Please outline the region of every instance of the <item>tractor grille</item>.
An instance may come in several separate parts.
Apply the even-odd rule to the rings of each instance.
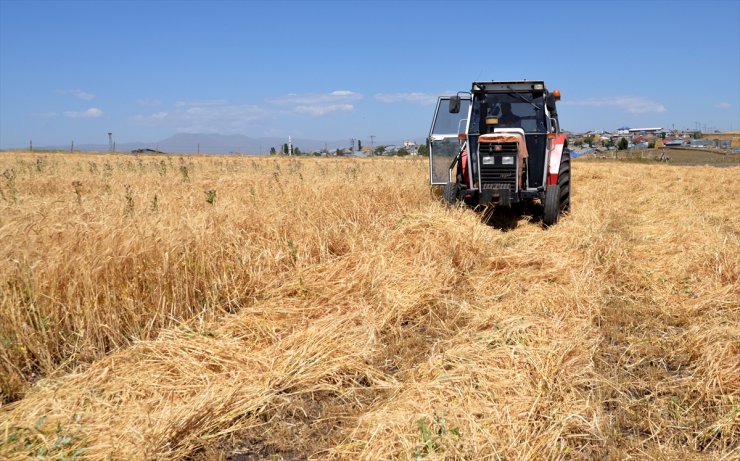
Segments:
[[[481,167],[480,172],[481,186],[482,190],[495,190],[509,189],[512,193],[517,191],[517,158],[518,150],[517,143],[480,143],[479,147]],[[502,162],[503,157],[513,157],[513,162],[506,164]],[[492,158],[493,163],[485,161],[485,158]]]
[[[481,156],[485,155],[502,154],[518,154],[518,146],[516,142],[494,143],[496,142],[483,142],[479,143]]]

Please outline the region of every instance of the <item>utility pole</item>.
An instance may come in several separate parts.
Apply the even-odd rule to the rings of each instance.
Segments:
[[[71,144],[70,152],[73,152],[74,150],[74,141],[72,141]]]
[[[109,152],[113,152],[113,151],[112,132],[108,132],[109,140]]]
[[[197,153],[200,154],[200,145],[198,142],[197,147]]]
[[[371,143],[371,155],[374,155],[374,138],[377,136],[373,135],[370,135]]]
[[[33,147],[32,140],[30,140],[29,143],[29,150],[32,152],[33,151]]]
[[[288,152],[289,152],[289,156],[292,156],[293,153],[292,138],[293,137],[289,136],[289,144],[288,142],[289,147]]]

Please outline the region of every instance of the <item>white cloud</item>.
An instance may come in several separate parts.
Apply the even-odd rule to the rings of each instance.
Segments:
[[[271,103],[281,106],[292,106],[288,112],[297,114],[315,116],[320,116],[335,112],[343,112],[355,110],[352,102],[363,99],[363,95],[347,90],[337,90],[329,93],[311,93],[297,94],[293,93],[270,100]]]
[[[103,116],[103,111],[97,108],[91,108],[84,111],[79,112],[75,111],[67,111],[63,112],[63,115],[70,118],[97,118]]]
[[[220,110],[215,111],[207,108],[205,107],[191,107],[184,111],[184,114],[190,116],[190,115],[194,116],[207,115],[210,113],[215,113]]]
[[[250,126],[270,115],[268,111],[256,105],[214,105],[210,106],[200,106],[184,108],[180,106],[162,118],[175,122],[177,132],[227,133],[241,133],[245,127]]]
[[[136,123],[143,124],[149,124],[155,122],[161,121],[167,118],[169,114],[168,112],[158,112],[153,114],[145,115],[137,115],[132,117],[131,120]]]
[[[567,105],[571,105],[595,107],[614,107],[632,113],[661,113],[666,111],[665,106],[661,103],[639,96],[620,96],[616,97],[592,98],[577,100],[563,100],[560,104]]]
[[[321,116],[332,112],[345,111],[352,111],[355,107],[351,104],[335,104],[331,105],[315,105],[311,106],[307,105],[300,105],[293,108],[293,112],[300,114],[305,114],[313,116]]]
[[[95,95],[78,89],[73,89],[69,90],[62,90],[57,93],[65,95],[70,95],[82,100],[91,100],[95,98]]]
[[[413,92],[409,93],[379,93],[374,95],[375,99],[384,103],[394,103],[401,102],[426,105],[434,105],[438,98],[438,96],[419,92]]]
[[[179,100],[169,110],[146,114],[135,115],[128,120],[132,123],[142,125],[167,125],[180,132],[222,133],[224,134],[244,132],[247,127],[261,126],[264,121],[288,115],[318,117],[332,113],[350,112],[355,109],[354,102],[363,99],[362,95],[349,90],[336,90],[326,93],[309,93],[297,94],[293,93],[269,99],[263,104],[233,104],[221,99],[187,100]],[[139,100],[140,105],[149,104],[151,100]]]
[[[245,122],[255,120],[264,114],[264,110],[257,106],[253,105],[226,105],[222,106],[191,107],[176,114],[183,119],[188,120],[212,121],[227,120],[236,120]]]
[[[256,121],[272,116],[271,112],[257,105],[241,104],[229,104],[227,100],[217,99],[210,100],[181,100],[176,102],[170,110],[165,110],[147,114],[141,114],[130,117],[129,121],[134,124],[149,126],[165,124],[180,132],[225,133],[238,133],[243,131],[245,127],[254,125]]]
[[[729,109],[731,108],[731,104],[727,102],[720,102],[715,105],[715,108],[720,109]]]
[[[83,100],[91,100],[95,98],[95,95],[90,93],[85,92],[80,90],[74,90],[70,93],[76,97]]]
[[[218,106],[225,105],[226,101],[222,99],[216,99],[212,100],[203,100],[181,101],[177,101],[175,104],[176,107],[181,107],[204,106]]]
[[[148,99],[144,98],[142,99],[138,99],[137,102],[140,106],[149,107],[155,107],[161,105],[161,100],[157,99]]]

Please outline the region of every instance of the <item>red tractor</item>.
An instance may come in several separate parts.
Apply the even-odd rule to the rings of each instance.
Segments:
[[[556,103],[560,98],[559,90],[549,92],[543,81],[525,81],[503,82],[473,82],[471,91],[439,98],[429,137],[430,169],[430,181],[432,185],[444,186],[444,199],[451,204],[462,201],[471,206],[479,205],[522,209],[521,205],[538,200],[544,207],[543,222],[546,227],[557,223],[560,215],[570,210],[570,154],[565,136],[560,131]]]

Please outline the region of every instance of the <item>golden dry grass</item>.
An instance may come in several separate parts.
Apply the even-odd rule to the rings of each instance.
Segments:
[[[473,210],[445,208],[426,186],[426,161],[418,159],[295,159],[4,154],[0,159],[0,239],[2,292],[0,311],[0,457],[23,459],[37,455],[86,459],[738,459],[740,452],[740,187],[737,168],[724,168],[573,162],[573,213],[548,231],[526,218],[508,233],[487,224]]]

